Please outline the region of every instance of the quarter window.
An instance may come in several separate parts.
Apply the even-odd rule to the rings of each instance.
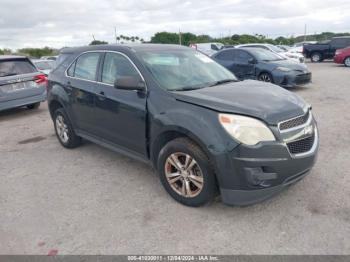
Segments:
[[[92,81],[96,79],[96,73],[98,65],[100,54],[98,53],[88,53],[81,55],[75,63],[74,78],[75,77],[87,80],[92,80]],[[72,73],[70,68],[68,73]]]
[[[140,76],[138,72],[129,60],[124,56],[120,54],[114,53],[106,53],[104,61],[103,69],[102,74],[102,82],[104,83],[113,85],[118,78],[125,77],[140,77]]]

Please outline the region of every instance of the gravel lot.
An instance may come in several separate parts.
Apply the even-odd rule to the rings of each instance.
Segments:
[[[299,183],[275,198],[260,204],[244,208],[224,206],[219,200],[206,207],[196,209],[185,207],[173,201],[163,189],[157,177],[150,167],[88,142],[76,150],[67,150],[60,146],[56,138],[46,104],[36,111],[20,109],[0,113],[0,254],[48,254],[56,251],[60,254],[174,254],[178,253],[199,254],[350,254],[350,173],[349,169],[350,147],[350,69],[330,63],[308,64],[313,72],[313,85],[292,89],[312,105],[319,124],[321,143],[318,161],[311,174]]]

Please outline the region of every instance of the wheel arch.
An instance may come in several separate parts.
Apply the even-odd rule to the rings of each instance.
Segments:
[[[208,149],[202,141],[195,135],[191,132],[181,127],[174,127],[167,129],[157,135],[157,136],[151,144],[150,151],[150,159],[153,166],[156,167],[158,159],[159,153],[166,144],[171,141],[177,138],[181,137],[190,139],[193,142],[203,151],[210,161],[211,161],[211,155]]]

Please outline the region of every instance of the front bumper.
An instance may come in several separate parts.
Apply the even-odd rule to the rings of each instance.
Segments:
[[[274,83],[279,85],[283,87],[289,88],[297,86],[305,85],[311,83],[312,79],[312,74],[311,72],[303,73],[298,73],[292,72],[288,73],[274,72],[273,77]]]
[[[344,62],[344,58],[341,56],[340,55],[336,55],[334,58],[334,63],[341,64],[345,63]]]
[[[217,158],[217,175],[221,193],[222,200],[225,204],[243,206],[260,202],[269,198],[277,194],[289,186],[303,179],[310,171],[316,162],[319,143],[319,137],[316,124],[313,119],[311,124],[314,128],[314,140],[312,146],[308,151],[301,154],[295,154],[291,153],[288,145],[294,142],[284,142],[300,133],[300,130],[295,129],[289,133],[284,133],[279,137],[275,136],[281,141],[262,143],[256,146],[250,146],[240,145],[231,152]],[[273,131],[275,134],[279,131],[277,127]]]

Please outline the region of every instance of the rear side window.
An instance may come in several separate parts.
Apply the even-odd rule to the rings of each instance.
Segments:
[[[22,60],[14,60],[0,61],[0,77],[10,76],[14,75],[27,74],[37,72],[37,70],[28,60],[24,59]]]
[[[106,55],[104,61],[103,69],[102,74],[102,82],[104,83],[113,85],[118,78],[123,77],[139,77],[140,75],[132,64],[127,58],[120,54],[116,53],[106,53]]]
[[[98,53],[87,53],[82,55],[81,55],[73,65],[69,68],[68,72],[70,76],[73,76],[77,78],[94,81],[96,79],[96,75],[100,54]],[[75,68],[74,73],[70,70],[75,64]]]
[[[232,61],[233,59],[233,52],[232,50],[228,50],[226,51],[222,51],[214,58],[224,61]]]

